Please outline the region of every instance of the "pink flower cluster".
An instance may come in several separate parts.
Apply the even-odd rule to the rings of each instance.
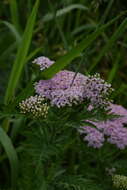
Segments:
[[[113,119],[109,119],[106,121],[99,121],[95,122],[86,120],[97,127],[95,127],[95,128],[91,126],[85,126],[81,127],[79,131],[81,135],[82,134],[85,135],[83,140],[88,142],[88,146],[91,146],[95,148],[100,148],[103,144],[105,140],[111,144],[117,145],[116,146],[120,149],[124,149],[127,145],[127,128],[123,126],[125,125],[123,124],[127,124],[127,110],[121,106],[119,105],[111,104],[110,107],[111,111],[109,112],[115,115],[116,115],[120,116]]]
[[[51,104],[51,105],[55,105],[58,107],[62,107],[68,105],[68,106],[72,106],[72,104],[76,104],[83,101],[84,99],[83,95],[84,93],[84,85],[86,81],[87,77],[79,73],[77,75],[75,79],[74,78],[75,75],[75,72],[64,70],[56,74],[52,79],[48,80],[40,80],[39,82],[35,83],[35,89],[37,94],[45,96],[46,98],[50,100]],[[74,80],[73,82],[73,78]]]
[[[39,82],[35,83],[35,90],[37,94],[45,96],[46,98],[50,100],[51,105],[56,105],[57,107],[72,106],[72,104],[76,104],[80,103],[84,101],[89,101],[90,105],[94,108],[95,107],[106,107],[109,103],[109,96],[113,90],[111,87],[111,85],[106,83],[105,81],[101,79],[99,74],[87,77],[80,73],[75,74],[77,73],[71,71],[65,70],[58,72],[53,78],[52,78],[48,80],[40,80]]]
[[[38,95],[43,97],[50,101],[51,106],[57,106],[58,108],[66,106],[72,106],[73,104],[88,103],[88,112],[95,108],[103,108],[105,109],[110,108],[112,114],[118,115],[119,116],[113,119],[109,119],[106,121],[87,121],[95,126],[87,125],[80,128],[79,132],[84,135],[84,141],[88,141],[88,146],[91,146],[95,148],[99,148],[103,146],[104,142],[106,141],[117,146],[118,148],[123,149],[127,146],[127,128],[124,127],[124,124],[127,124],[127,110],[122,107],[118,105],[112,104],[109,98],[112,91],[111,85],[107,83],[102,79],[101,79],[99,73],[92,76],[84,76],[83,74],[70,71],[64,70],[58,73],[52,78],[48,80],[41,80],[35,83],[35,90]],[[54,62],[45,57],[40,57],[36,59],[33,62],[40,66],[40,70],[44,70],[46,68],[50,67]]]
[[[47,68],[49,68],[53,63],[54,65],[54,61],[53,61],[46,57],[42,56],[37,58],[32,62],[40,66],[40,70],[42,71]]]
[[[104,107],[108,106],[109,102],[109,100],[108,99],[110,94],[112,93],[113,89],[112,87],[111,89],[111,84],[109,84],[102,79],[100,78],[100,74],[97,73],[97,74],[89,76],[88,77],[85,84],[84,91],[84,98],[88,99],[89,100],[91,104],[90,105],[95,107],[96,104],[96,107]]]

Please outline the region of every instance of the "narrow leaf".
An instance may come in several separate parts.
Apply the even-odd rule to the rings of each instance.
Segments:
[[[1,127],[0,128],[0,142],[4,148],[5,151],[8,157],[10,163],[11,171],[11,176],[12,188],[13,190],[15,189],[18,175],[18,159],[17,154],[14,148],[10,138],[9,137]]]
[[[62,69],[70,63],[71,63],[72,60],[81,55],[82,50],[83,51],[90,46],[95,39],[107,28],[117,20],[121,15],[117,17],[111,20],[111,21],[104,25],[96,29],[96,31],[89,35],[81,42],[79,44],[77,47],[75,47],[62,57],[54,64],[49,68],[42,73],[42,76],[47,79],[47,78],[51,78],[51,77]]]
[[[58,17],[60,17],[70,12],[75,9],[84,10],[85,10],[85,11],[89,9],[85,6],[81,4],[71,4],[73,5],[68,5],[70,6],[65,7],[62,9],[56,11],[56,16],[55,14],[56,19]],[[54,19],[54,14],[52,13],[47,13],[39,22],[39,27],[34,31],[37,32],[43,27],[43,23],[46,22],[48,22]]]
[[[118,55],[117,54],[116,59],[112,68],[110,72],[109,71],[108,80],[106,80],[110,83],[112,83],[112,82],[116,75],[116,73],[119,67],[119,63],[121,58],[121,56],[119,52]]]
[[[22,71],[24,66],[26,62],[26,59],[30,45],[32,38],[33,30],[37,13],[38,8],[39,0],[37,0],[31,14],[26,26],[25,32],[24,33],[22,42],[20,47],[19,47],[15,62],[13,66],[11,74],[8,85],[6,92],[5,99],[5,103],[6,103],[11,100],[15,93],[16,88],[17,88]]]
[[[56,12],[56,17],[59,17],[63,15],[68,13],[73,10],[76,9],[88,10],[89,9],[85,6],[81,4],[71,4],[73,5],[69,5],[69,6],[59,10]],[[52,20],[54,17],[55,16],[51,13],[46,14],[43,18],[42,21],[45,22]]]
[[[121,36],[127,27],[127,18],[125,19],[124,20],[121,24],[116,31],[108,41],[104,47],[102,49],[99,55],[96,59],[94,63],[90,68],[89,71],[90,71],[95,68],[98,63],[99,63],[101,59],[105,54],[112,46],[117,39]]]
[[[1,22],[6,25],[12,33],[16,39],[17,43],[20,43],[21,41],[21,37],[19,33],[15,27],[15,26],[10,23],[6,21]]]
[[[18,31],[20,31],[19,17],[18,10],[17,0],[10,0],[9,3],[10,1],[10,6],[11,18],[12,22]]]

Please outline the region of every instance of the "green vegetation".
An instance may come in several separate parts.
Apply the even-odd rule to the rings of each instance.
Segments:
[[[72,109],[62,109],[59,113],[57,109],[51,109],[48,119],[34,119],[20,113],[18,103],[34,94],[33,84],[40,79],[50,79],[58,72],[64,69],[70,70],[76,73],[79,72],[85,75],[99,73],[103,79],[111,83],[115,90],[112,95],[112,99],[114,99],[115,104],[119,104],[127,108],[127,34],[127,2],[124,0],[78,0],[50,0],[46,1],[38,0],[4,0],[0,2],[0,122],[0,190],[97,190],[105,190],[114,189],[111,176],[106,172],[106,168],[116,168],[116,173],[120,175],[127,176],[127,148],[120,150],[113,145],[105,144],[103,148],[97,150],[88,146],[73,130],[82,123],[78,122],[82,117],[82,111],[80,116]],[[41,73],[36,68],[32,63],[33,59],[42,55],[56,61],[53,65]],[[72,118],[68,121],[68,117]]]

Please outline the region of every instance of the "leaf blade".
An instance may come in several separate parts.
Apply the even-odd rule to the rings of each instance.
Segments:
[[[11,178],[12,188],[15,189],[18,175],[18,159],[17,154],[14,148],[10,138],[9,137],[4,130],[0,127],[0,142],[4,148],[5,151],[8,157],[10,163],[11,171]]]
[[[127,18],[124,19],[124,20],[120,25],[116,31],[109,40],[107,44],[102,48],[101,52],[97,57],[94,63],[90,68],[89,71],[93,70],[100,61],[101,59],[104,55],[109,49],[110,47],[111,49],[111,47],[116,40],[120,37],[127,27]]]
[[[18,8],[17,0],[12,0],[8,3],[10,3],[10,8],[11,18],[12,22],[18,31],[20,31],[19,19]]]
[[[66,54],[61,58],[54,64],[49,68],[45,70],[42,74],[43,77],[47,79],[47,78],[51,78],[51,77],[62,69],[66,66],[75,58],[79,56],[80,56],[81,52],[87,48],[88,48],[88,47],[102,32],[112,24],[118,19],[119,19],[121,15],[118,16],[110,21],[106,24],[102,26],[98,29],[97,29],[91,34],[89,34],[82,42],[81,41],[77,47],[75,47]]]
[[[39,0],[37,0],[34,6],[31,14],[29,19],[28,20],[26,27],[21,44],[21,45],[18,50],[17,54],[16,59],[13,66],[9,80],[8,86],[6,92],[4,101],[6,105],[10,100],[11,100],[14,95],[16,88],[19,82],[20,77],[24,66],[26,62],[26,59],[30,45],[32,38],[33,31],[36,18],[39,2]]]

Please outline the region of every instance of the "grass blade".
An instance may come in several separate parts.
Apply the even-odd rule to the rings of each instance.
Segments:
[[[116,73],[119,67],[119,63],[121,58],[120,52],[116,57],[114,64],[109,74],[107,82],[108,81],[109,83],[113,83],[112,82],[116,75]]]
[[[69,5],[69,6],[64,8],[57,11],[56,12],[56,17],[59,17],[66,14],[75,9],[87,10],[89,9],[85,6],[80,4],[71,4],[73,5]],[[47,14],[43,17],[42,22],[46,22],[52,20],[54,17],[53,13],[49,13]]]
[[[102,16],[102,17],[100,21],[100,23],[104,23],[107,17],[108,16],[114,2],[114,0],[110,0],[108,3],[107,7],[103,15]]]
[[[96,31],[89,35],[76,47],[75,47],[66,54],[61,58],[54,64],[49,68],[42,73],[43,77],[47,79],[47,78],[51,78],[54,74],[58,72],[66,66],[75,58],[79,56],[80,56],[81,52],[87,48],[88,48],[88,46],[92,44],[92,43],[101,33],[118,19],[121,15],[117,17],[111,20],[111,21],[104,25],[96,29]]]
[[[5,99],[5,103],[6,103],[11,100],[15,93],[16,88],[19,82],[20,77],[24,66],[26,62],[26,59],[30,45],[32,38],[33,30],[37,13],[39,2],[39,0],[37,0],[35,4],[29,19],[27,23],[25,31],[23,35],[23,39],[22,40],[21,45],[18,50],[17,56],[14,64],[12,70],[8,85],[6,92]]]
[[[26,63],[27,62],[34,57],[35,57],[36,54],[40,52],[42,52],[43,48],[41,47],[39,48],[38,48],[31,52],[26,59]]]
[[[6,21],[1,22],[6,25],[12,33],[16,39],[17,43],[19,44],[21,41],[21,37],[19,33],[15,27],[15,26],[10,23]]]
[[[11,18],[12,22],[17,30],[20,32],[20,28],[19,19],[18,8],[17,4],[17,0],[10,0],[10,6]]]
[[[104,55],[111,47],[114,43],[123,33],[127,27],[127,18],[124,19],[124,20],[113,35],[112,36],[107,43],[102,49],[99,55],[96,59],[94,63],[94,65],[93,63],[89,70],[90,71],[94,69]]]
[[[57,18],[62,16],[66,14],[71,12],[73,10],[77,9],[85,11],[89,9],[85,6],[81,4],[73,4],[71,5],[70,5],[66,7],[65,7],[62,9],[56,11],[55,17]],[[36,34],[40,29],[41,31],[42,26],[43,28],[43,23],[48,22],[54,19],[54,14],[52,13],[47,13],[39,22],[39,26],[35,31]]]
[[[66,38],[63,31],[61,26],[57,18],[56,17],[56,11],[54,6],[52,2],[49,0],[49,4],[53,14],[54,15],[54,19],[52,19],[56,22],[55,23],[60,35],[64,45],[64,48],[67,50],[69,50],[69,46]]]
[[[15,190],[16,186],[17,179],[18,175],[18,159],[17,154],[14,148],[10,138],[9,137],[1,127],[0,128],[0,142],[4,148],[5,151],[8,157],[10,163],[11,171],[11,177],[12,189]]]

